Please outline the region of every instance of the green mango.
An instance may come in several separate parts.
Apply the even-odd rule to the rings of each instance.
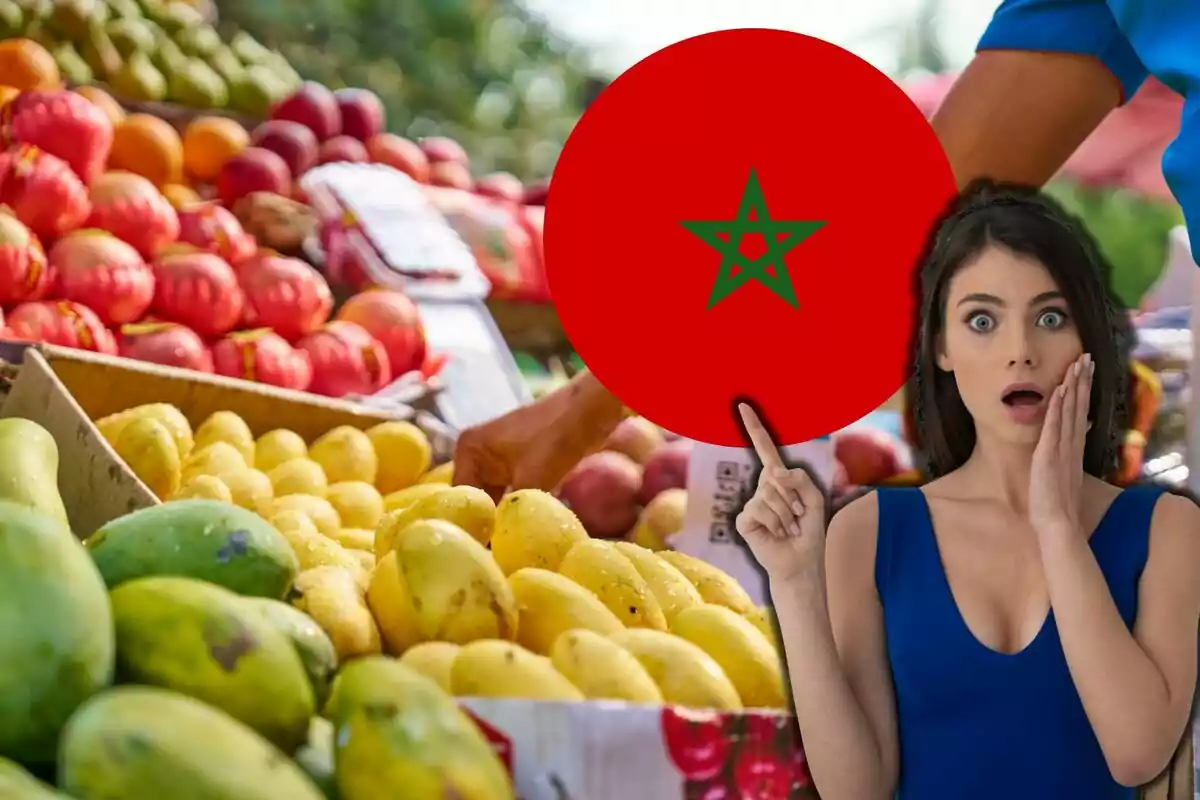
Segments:
[[[123,67],[123,61],[120,53],[104,29],[98,26],[93,26],[88,35],[80,44],[78,48],[79,53],[90,68],[95,78],[111,82],[119,74]]]
[[[208,57],[208,63],[227,83],[231,83],[244,74],[245,70],[244,66],[233,52],[231,48],[226,45],[221,45],[215,52]]]
[[[104,580],[87,551],[62,521],[21,503],[0,499],[0,628],[3,632],[3,667],[0,671],[0,753],[28,766],[53,763],[60,731],[78,706],[113,681],[116,654],[114,624]]]
[[[102,0],[57,0],[48,18],[52,30],[61,38],[71,42],[81,41],[89,32],[89,26],[93,24],[102,24],[107,18],[109,12],[108,7]]]
[[[175,34],[174,40],[184,52],[191,56],[202,57],[210,57],[222,44],[220,36],[215,29],[208,25],[200,25],[182,29]]]
[[[74,86],[80,86],[92,83],[94,79],[94,74],[87,63],[71,43],[62,43],[51,51],[63,78],[70,84]]]
[[[71,800],[68,796],[61,793],[38,779],[19,765],[4,758],[0,758],[0,798],[7,800]]]
[[[144,16],[140,7],[135,0],[107,0],[110,11],[110,16],[114,18],[125,19],[142,19]]]
[[[224,80],[206,63],[199,59],[191,59],[185,68],[171,74],[168,79],[168,96],[172,101],[188,107],[199,109],[215,109],[225,107],[229,99],[229,89]]]
[[[272,107],[289,94],[287,85],[269,68],[259,64],[248,66],[242,76],[231,83],[229,108],[253,116],[262,117],[267,115]]]
[[[23,35],[25,26],[25,12],[15,0],[0,0],[0,34],[4,38],[11,38]]]
[[[174,0],[165,5],[159,13],[152,16],[167,32],[174,34],[189,28],[198,27],[206,24],[203,14],[190,4],[181,0]]]
[[[237,57],[246,65],[267,63],[271,56],[271,51],[247,33],[239,30],[230,40],[230,45]]]
[[[187,67],[189,59],[171,39],[159,39],[157,47],[150,56],[153,64],[164,76],[168,76]]]
[[[146,54],[141,52],[135,52],[109,80],[116,95],[122,99],[137,102],[158,102],[166,97],[168,88],[166,79]]]
[[[142,19],[118,18],[109,21],[105,27],[105,31],[122,58],[127,58],[137,51],[151,52],[157,47],[157,41],[153,32]]]

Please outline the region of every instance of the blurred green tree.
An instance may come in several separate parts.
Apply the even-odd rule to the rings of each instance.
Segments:
[[[357,85],[374,91],[386,106],[389,131],[412,137],[447,135],[459,141],[471,154],[473,172],[508,170],[527,180],[548,175],[566,138],[585,104],[589,75],[585,54],[514,0],[256,0],[216,0],[222,27],[243,29],[267,45],[280,49],[303,76],[334,88]]]

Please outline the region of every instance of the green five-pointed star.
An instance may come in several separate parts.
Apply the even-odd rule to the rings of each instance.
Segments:
[[[777,221],[770,218],[763,193],[756,172],[752,169],[734,220],[681,222],[684,227],[722,254],[720,269],[706,308],[711,308],[751,279],[757,279],[787,303],[798,308],[799,303],[783,257],[826,223],[817,221]],[[766,253],[753,260],[740,252],[741,238],[747,234],[761,234],[766,241]],[[728,240],[721,238],[720,234],[728,234]],[[767,268],[773,268],[773,275]]]

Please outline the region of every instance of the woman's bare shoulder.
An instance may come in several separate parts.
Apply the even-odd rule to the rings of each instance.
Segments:
[[[828,526],[827,538],[829,555],[834,558],[844,554],[849,557],[868,556],[873,555],[876,544],[879,514],[878,490],[870,490],[842,505],[833,515]]]

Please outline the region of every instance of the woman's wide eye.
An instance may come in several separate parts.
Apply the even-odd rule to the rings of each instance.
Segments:
[[[1059,311],[1055,310],[1048,310],[1039,315],[1037,322],[1039,326],[1050,328],[1061,328],[1066,322],[1066,315]]]
[[[978,312],[968,316],[967,323],[970,328],[978,332],[985,332],[989,331],[995,326],[995,322],[991,316],[985,313]]]

